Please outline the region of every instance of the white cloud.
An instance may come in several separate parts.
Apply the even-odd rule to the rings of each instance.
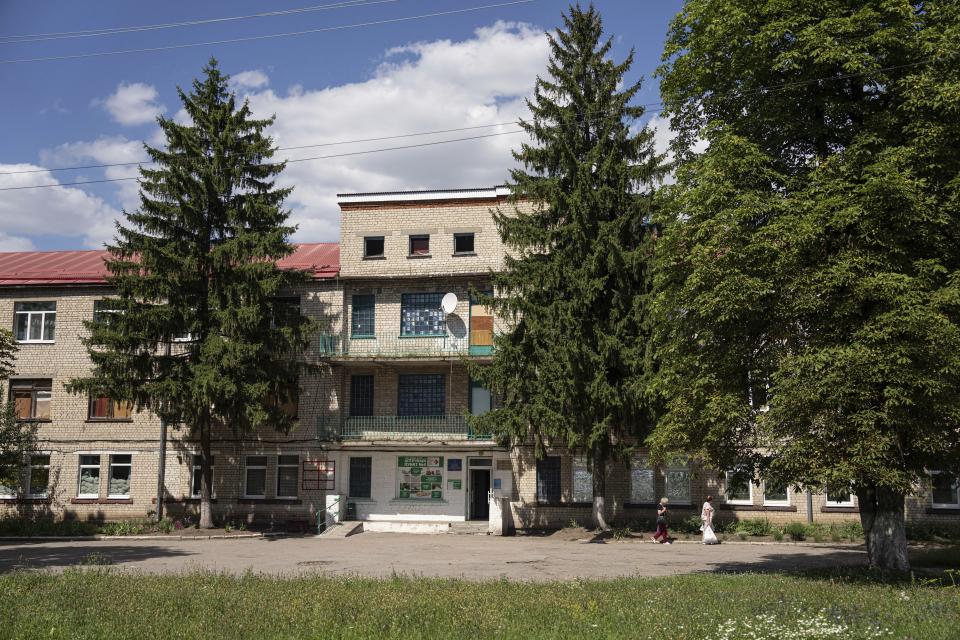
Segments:
[[[476,31],[472,38],[458,42],[447,40],[417,43],[387,51],[384,61],[366,81],[313,90],[295,86],[282,95],[269,88],[248,95],[256,117],[277,116],[270,132],[278,146],[287,147],[508,122],[528,113],[523,99],[532,92],[536,76],[544,72],[549,51],[543,31],[521,24],[499,22]],[[292,221],[300,226],[295,241],[332,241],[338,238],[339,213],[335,193],[403,189],[488,186],[503,183],[514,163],[510,153],[524,139],[519,135],[507,135],[422,148],[289,164],[279,183],[296,187],[287,204],[293,209]],[[278,152],[278,157],[300,158],[406,145],[515,130],[515,126],[507,125],[445,134]]]
[[[137,125],[153,122],[158,116],[166,111],[166,106],[157,103],[158,91],[151,85],[139,82],[130,84],[120,83],[114,93],[102,100],[95,100],[93,104],[104,107],[117,123],[128,126]]]
[[[265,87],[269,82],[269,77],[262,70],[248,70],[233,75],[230,79],[231,88],[238,91],[244,89],[255,89]]]
[[[113,236],[113,222],[121,213],[100,198],[73,187],[54,187],[3,191],[0,200],[0,246],[5,250],[24,250],[33,246],[29,236],[40,236],[52,234],[82,238],[82,242],[86,247],[97,248]],[[1,175],[7,172],[32,170],[42,168],[32,164],[22,163],[18,164],[0,164],[0,188],[59,183],[58,179],[48,171],[7,175]]]
[[[103,136],[93,141],[83,141],[63,144],[51,150],[41,151],[41,159],[44,164],[50,166],[62,166],[92,164],[112,164],[144,161],[148,159],[141,141],[128,139],[120,134],[116,136]],[[118,190],[118,201],[125,210],[135,210],[139,205],[139,193],[137,182],[133,180],[123,180],[115,183]],[[139,176],[137,164],[128,166],[108,167],[104,169],[104,176],[108,179],[119,179]],[[157,138],[155,133],[152,138]]]

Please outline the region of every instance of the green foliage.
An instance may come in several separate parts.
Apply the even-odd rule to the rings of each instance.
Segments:
[[[0,380],[6,380],[14,371],[14,367],[16,356],[18,349],[12,333],[5,329],[0,329]]]
[[[97,533],[100,525],[95,522],[55,518],[51,516],[35,518],[29,518],[14,516],[0,517],[0,536],[23,537],[52,536],[90,536]]]
[[[689,0],[672,24],[660,72],[662,93],[677,137],[677,182],[666,197],[665,236],[658,246],[656,314],[661,369],[654,386],[666,409],[650,442],[658,456],[677,449],[700,454],[713,466],[756,465],[767,479],[811,486],[846,487],[852,480],[866,527],[881,512],[903,523],[895,507],[929,469],[956,469],[960,461],[960,219],[960,73],[956,44],[960,39],[960,4],[878,0],[813,4],[765,0],[746,6],[735,0]],[[710,143],[706,152],[694,152],[697,137]],[[902,549],[897,526],[891,539]]]
[[[784,529],[784,533],[790,537],[794,541],[801,541],[805,540],[809,532],[807,527],[805,524],[798,522],[791,522]]]
[[[21,493],[23,481],[23,464],[28,453],[36,450],[36,431],[34,425],[18,422],[15,417],[13,404],[8,402],[0,402],[0,486],[14,494]],[[4,329],[0,329],[0,380],[5,380],[12,374],[17,351],[17,346],[12,334]]]
[[[764,518],[762,519],[746,519],[735,522],[736,532],[744,533],[753,536],[770,536],[774,528],[768,520]]]
[[[183,423],[200,440],[203,472],[201,518],[209,527],[210,431],[216,422],[243,434],[265,427],[288,431],[294,420],[282,407],[299,399],[299,375],[306,365],[303,355],[316,324],[280,298],[308,280],[307,273],[280,269],[275,263],[295,251],[288,239],[295,229],[287,224],[289,213],[282,205],[290,191],[274,185],[285,164],[270,161],[274,153],[273,141],[263,133],[273,120],[254,120],[247,102],[239,106],[215,60],[211,60],[189,94],[177,89],[189,122],[184,124],[160,116],[158,123],[166,138],[165,148],[145,147],[156,168],[141,168],[140,209],[125,214],[113,244],[109,245],[108,282],[116,291],[112,312],[87,325],[92,334],[85,341],[94,368],[90,376],[73,380],[67,389],[79,393],[95,392],[134,402],[138,409],[148,409],[171,423]]]
[[[0,575],[0,605],[5,613],[5,627],[22,638],[108,638],[119,640],[146,638],[315,638],[326,635],[338,638],[506,638],[641,637],[698,640],[721,637],[724,628],[736,627],[727,637],[766,639],[827,637],[814,632],[828,627],[831,636],[854,640],[876,637],[951,639],[960,625],[956,588],[877,580],[878,574],[846,570],[797,577],[765,574],[700,574],[655,578],[626,578],[606,581],[488,582],[397,577],[386,580],[311,576],[286,579],[261,575],[234,577],[219,574],[135,575],[90,566],[55,575],[38,571]],[[410,593],[417,593],[417,615],[410,612]]]
[[[908,539],[920,541],[953,542],[960,542],[960,525],[952,523],[925,523],[911,522],[906,525]]]
[[[779,528],[775,528],[771,533],[774,540],[779,542],[783,540],[784,534],[783,530]]]

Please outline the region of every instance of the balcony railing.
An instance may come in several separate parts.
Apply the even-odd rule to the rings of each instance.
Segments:
[[[475,336],[473,342],[466,336],[445,335],[433,336],[405,336],[396,334],[386,335],[381,334],[374,337],[343,337],[332,335],[321,336],[320,344],[321,352],[324,356],[347,359],[391,358],[397,359],[438,358],[452,358],[464,356],[490,356],[492,352],[492,335],[478,344]]]
[[[475,433],[472,429],[466,415],[443,415],[439,416],[387,416],[319,417],[317,435],[320,440],[334,441],[341,440],[489,440],[490,435]]]

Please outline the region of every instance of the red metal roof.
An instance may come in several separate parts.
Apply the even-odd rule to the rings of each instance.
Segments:
[[[24,252],[0,252],[0,286],[50,285],[61,284],[104,284],[108,274],[104,261],[107,255],[107,250],[87,250],[82,251]],[[335,243],[307,243],[295,245],[296,249],[292,255],[279,261],[278,267],[311,271],[315,279],[331,279],[339,273],[339,245]]]

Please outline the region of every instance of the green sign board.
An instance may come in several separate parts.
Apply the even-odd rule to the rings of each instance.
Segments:
[[[441,456],[398,456],[398,467],[441,467],[443,464],[444,458]]]
[[[437,456],[398,456],[398,498],[402,499],[423,500],[443,500],[443,457]]]

